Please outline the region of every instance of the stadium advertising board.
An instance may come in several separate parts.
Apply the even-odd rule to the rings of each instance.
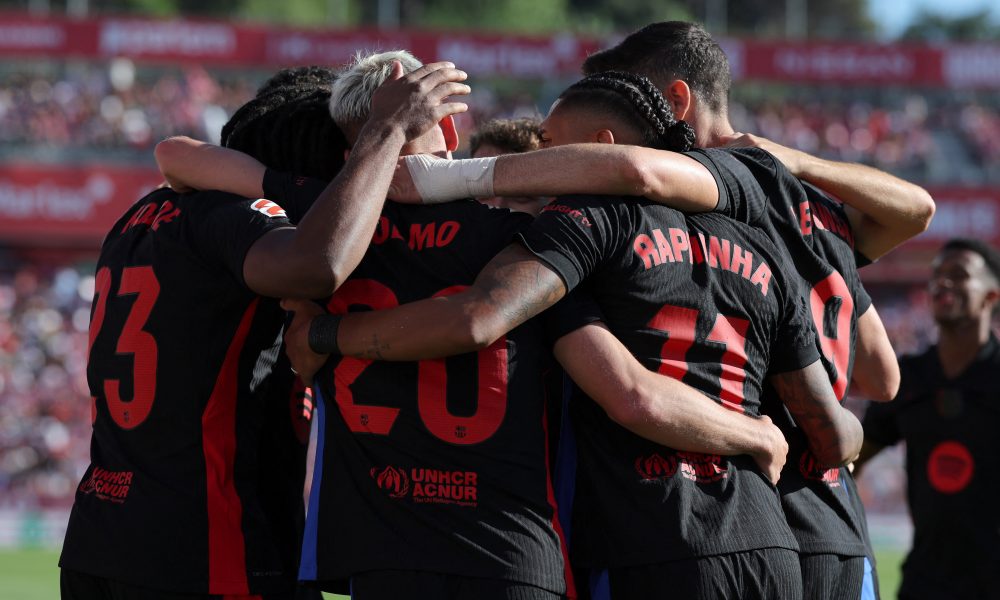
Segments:
[[[110,226],[120,217],[124,210],[159,184],[163,179],[155,169],[96,166],[21,165],[5,164],[0,169],[0,240],[31,246],[52,245],[97,247]]]
[[[122,56],[151,61],[268,66],[300,64],[338,64],[346,62],[357,48],[407,48],[426,61],[453,60],[471,73],[482,76],[538,77],[571,76],[579,74],[579,65],[588,54],[615,41],[566,35],[543,37],[471,33],[359,29],[299,29],[236,24],[223,21],[114,18],[72,20],[58,17],[40,18],[17,13],[0,14],[0,56],[75,56],[97,59]],[[891,45],[838,42],[771,42],[731,38],[719,40],[731,60],[735,79],[850,84],[931,85],[957,88],[1000,87],[1000,44]]]

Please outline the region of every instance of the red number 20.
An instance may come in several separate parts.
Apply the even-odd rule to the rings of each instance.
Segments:
[[[418,366],[417,401],[419,414],[425,426],[435,437],[452,444],[469,445],[484,441],[495,433],[504,419],[507,403],[507,348],[505,335],[488,348],[478,353],[477,360],[479,379],[477,411],[471,416],[455,416],[448,410],[446,392],[447,373],[445,359],[419,361]],[[334,386],[336,402],[343,418],[351,431],[388,435],[398,416],[399,408],[356,404],[351,387],[364,370],[371,364],[372,360],[343,357],[334,372]],[[398,299],[390,288],[373,280],[351,280],[342,285],[327,306],[333,314],[346,313],[351,305],[364,305],[376,310],[398,306]],[[461,292],[462,286],[453,286],[437,293],[435,297]]]
[[[117,296],[137,295],[127,317],[116,346],[116,354],[133,354],[133,397],[129,402],[121,399],[120,380],[110,379],[104,381],[103,389],[110,415],[116,424],[125,429],[135,428],[148,417],[155,399],[157,363],[158,350],[156,342],[151,334],[143,330],[159,294],[160,286],[151,266],[126,267],[122,272]],[[107,266],[98,271],[95,281],[95,291],[96,301],[89,332],[88,356],[103,325],[111,284],[111,272]]]

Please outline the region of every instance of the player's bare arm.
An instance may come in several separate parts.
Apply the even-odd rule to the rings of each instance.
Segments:
[[[843,466],[855,459],[860,451],[863,439],[863,431],[859,420],[839,403],[830,385],[828,375],[819,360],[802,369],[773,375],[768,378],[784,403],[806,435],[811,449],[818,462],[825,467]]]
[[[462,172],[464,166],[473,167],[495,159],[492,171],[483,176],[492,177],[492,184],[484,188],[492,191],[487,195],[510,196],[554,196],[572,194],[588,194],[618,196],[641,196],[686,212],[705,212],[713,210],[718,202],[718,191],[716,183],[710,172],[697,161],[679,153],[621,144],[590,143],[565,145],[518,154],[503,155],[492,159],[472,159],[447,162],[426,160],[423,156],[402,158],[389,196],[396,201],[430,203],[453,200],[479,194],[475,185],[466,185],[465,179],[482,176],[480,170]],[[453,185],[442,184],[441,177],[463,179]],[[437,179],[434,186],[415,185],[415,179],[419,181]]]
[[[265,165],[245,153],[196,140],[186,136],[173,136],[162,141],[155,146],[154,154],[158,167],[171,188],[180,193],[196,190],[218,189],[249,198],[264,198],[263,183]]]
[[[300,303],[285,302],[285,308],[297,312],[286,341],[296,370],[306,374],[318,359],[314,355],[334,352],[346,356],[376,360],[407,361],[440,358],[486,348],[507,332],[558,302],[566,293],[565,285],[560,277],[541,261],[516,244],[512,244],[495,257],[484,269],[470,288],[458,294],[418,301],[390,309],[342,315],[318,315]],[[333,331],[334,339],[317,340],[314,334],[321,330]],[[327,324],[336,322],[336,332],[328,328]]]
[[[781,432],[767,416],[757,419],[734,412],[682,382],[650,371],[640,364],[622,343],[602,324],[591,324],[580,328],[560,338],[554,346],[554,354],[567,373],[584,392],[602,406],[612,420],[636,434],[658,443],[678,450],[723,455],[750,454],[773,484],[777,482],[789,448]]]
[[[257,293],[268,296],[309,298],[326,296],[335,291],[359,263],[373,234],[392,176],[399,153],[405,143],[434,127],[445,117],[468,109],[464,103],[444,101],[450,96],[467,94],[471,90],[461,82],[467,74],[454,68],[451,63],[432,63],[404,76],[398,63],[393,66],[393,76],[374,93],[370,116],[342,171],[327,187],[295,228],[280,229],[265,235],[249,249],[244,265],[244,277],[248,286]]]
[[[822,189],[844,202],[856,241],[857,250],[871,260],[878,259],[903,242],[923,232],[928,228],[935,211],[935,203],[929,193],[921,187],[874,168],[858,164],[825,160],[750,134],[739,134],[724,140],[729,147],[759,147],[771,153],[783,163],[793,175]]]
[[[899,365],[883,324],[874,306],[871,306],[857,321],[856,357],[852,380],[858,390],[870,400],[878,402],[887,402],[894,399],[898,391],[900,383],[900,374]]]

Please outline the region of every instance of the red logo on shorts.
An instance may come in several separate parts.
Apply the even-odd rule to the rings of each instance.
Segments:
[[[646,457],[641,456],[636,459],[635,466],[637,473],[641,476],[643,481],[651,481],[669,478],[675,474],[677,469],[677,462],[675,457],[664,458],[658,454],[654,454]]]
[[[376,466],[371,469],[370,474],[375,481],[379,488],[389,493],[390,497],[397,498],[405,497],[409,491],[410,485],[409,478],[404,469],[391,466],[387,466],[380,470]]]
[[[956,493],[966,488],[971,481],[974,473],[974,460],[966,446],[956,441],[947,441],[939,444],[932,450],[928,459],[927,468],[928,479],[932,487],[939,492],[946,494]]]
[[[271,218],[280,217],[285,217],[286,213],[282,207],[275,203],[266,199],[258,199],[251,204],[251,208]]]
[[[727,467],[723,465],[721,456],[689,452],[678,452],[665,458],[658,454],[647,456],[641,456],[635,460],[635,469],[644,481],[666,480],[674,476],[678,472],[685,478],[698,483],[710,483],[724,479],[728,476]]]
[[[840,470],[839,468],[824,469],[820,467],[811,451],[807,450],[802,453],[799,463],[800,474],[808,480],[823,482],[832,489],[841,485],[839,480]]]

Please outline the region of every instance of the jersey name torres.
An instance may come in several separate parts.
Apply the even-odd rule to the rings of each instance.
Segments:
[[[319,390],[317,457],[300,573],[302,579],[320,581],[326,590],[357,573],[375,570],[415,570],[528,583],[563,595],[567,590],[566,568],[548,472],[545,404],[543,376],[553,364],[540,320],[534,318],[481,352],[421,362],[380,362],[344,357],[329,361],[316,379]],[[425,298],[456,293],[473,282],[478,273],[532,218],[527,215],[488,207],[472,200],[431,206],[407,206],[386,202],[371,245],[360,265],[327,304],[331,313],[383,309]]]
[[[571,197],[557,200],[520,236],[524,245],[562,277],[570,290],[585,278],[612,331],[647,368],[684,381],[734,410],[758,415],[762,383],[768,373],[803,368],[817,359],[816,346],[795,280],[784,275],[790,268],[762,233],[726,217],[712,214],[689,216],[644,200],[597,197]],[[587,398],[574,398],[570,405],[578,451],[572,551],[575,567],[616,567],[771,547],[798,548],[783,518],[777,494],[748,457],[724,457],[677,451],[638,437],[612,422],[598,405]]]
[[[795,270],[808,286],[802,286],[819,342],[822,360],[838,399],[843,401],[853,372],[858,318],[870,308],[871,300],[858,275],[853,234],[843,207],[823,191],[797,179],[772,155],[760,149],[748,149],[704,150],[689,154],[714,173],[720,188],[720,211],[760,228],[791,257]],[[802,553],[835,553],[848,556],[869,554],[864,512],[847,468],[823,469],[818,467],[804,435],[772,390],[766,390],[765,411],[784,432],[789,443],[788,459],[778,484],[787,518],[799,541]]]
[[[281,207],[267,200],[250,200],[217,192],[178,195],[169,190],[157,190],[136,203],[110,230],[99,257],[91,321],[88,378],[94,417],[90,464],[78,488],[60,563],[62,567],[155,589],[195,594],[252,594],[287,591],[294,585],[301,528],[303,469],[309,422],[302,417],[302,397],[293,393],[287,376],[275,377],[283,314],[275,301],[256,297],[243,281],[243,262],[249,248],[262,234],[290,224]],[[271,460],[296,461],[275,473]]]

